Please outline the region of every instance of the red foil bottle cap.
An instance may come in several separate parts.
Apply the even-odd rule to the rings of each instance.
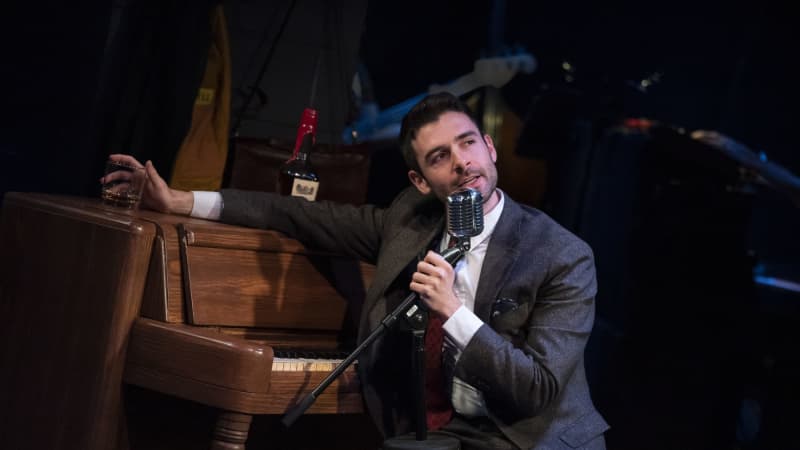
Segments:
[[[302,114],[300,124],[297,131],[296,139],[294,149],[296,153],[302,145],[303,137],[310,132],[312,136],[312,144],[315,144],[316,133],[318,114],[317,110],[310,108],[305,108]]]

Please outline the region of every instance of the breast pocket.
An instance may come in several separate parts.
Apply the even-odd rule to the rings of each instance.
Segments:
[[[510,340],[515,341],[525,332],[529,314],[529,302],[524,302],[520,303],[511,298],[499,298],[493,303],[490,318],[489,325],[499,334]]]

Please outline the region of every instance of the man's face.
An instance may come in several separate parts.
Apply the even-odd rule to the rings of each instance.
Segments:
[[[476,126],[468,116],[459,112],[445,112],[435,121],[420,128],[415,139],[411,142],[421,173],[411,170],[408,174],[411,181],[422,194],[432,193],[443,202],[446,202],[446,197],[452,193],[465,188],[474,188],[482,194],[484,201],[484,214],[491,210],[499,200],[499,195],[495,190],[497,182],[497,171],[495,165],[497,154],[489,135],[481,136]]]

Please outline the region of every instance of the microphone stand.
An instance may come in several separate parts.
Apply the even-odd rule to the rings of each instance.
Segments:
[[[284,426],[289,427],[313,404],[321,393],[347,369],[358,357],[365,350],[397,322],[398,318],[405,316],[412,329],[413,342],[412,359],[414,370],[416,402],[415,406],[416,426],[416,441],[401,437],[389,439],[384,443],[384,450],[394,449],[417,448],[449,450],[458,450],[461,444],[453,438],[439,437],[434,441],[427,439],[424,368],[425,364],[424,334],[427,326],[428,314],[427,310],[417,304],[417,294],[412,292],[391,312],[382,320],[378,327],[369,334],[366,339],[330,373],[308,394],[285,414],[281,421]],[[441,255],[453,267],[469,249],[471,240],[467,239],[458,239],[455,246],[444,251]]]

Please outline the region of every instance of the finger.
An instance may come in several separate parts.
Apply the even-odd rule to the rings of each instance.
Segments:
[[[141,163],[133,157],[129,155],[123,154],[109,154],[109,160],[120,163],[124,163],[130,165],[134,167],[144,167]]]
[[[427,301],[429,299],[430,291],[430,287],[425,284],[420,283],[412,281],[409,286],[410,290],[417,293],[422,298]]]
[[[429,251],[423,260],[428,263],[434,266],[449,265],[445,259],[439,254],[433,251]]]
[[[421,263],[425,263],[432,267],[439,267],[450,266],[450,264],[439,254],[430,250],[420,262]]]
[[[165,181],[158,173],[156,169],[149,159],[145,164],[145,169],[147,173],[148,179],[158,187],[163,188],[167,187],[167,183]]]
[[[443,279],[453,272],[452,266],[441,257],[432,260],[430,262],[426,260],[422,261],[418,264],[418,271],[436,279]]]
[[[148,160],[145,164],[145,169],[147,173],[149,178],[154,181],[156,181],[163,180],[158,173],[154,166],[150,160]]]
[[[418,272],[415,272],[412,276],[411,281],[419,284],[426,285],[430,285],[433,281],[432,277],[426,274]]]
[[[100,179],[102,183],[110,183],[116,181],[130,181],[132,177],[132,173],[128,171],[120,170],[118,171],[110,172]]]
[[[425,274],[428,274],[435,270],[435,266],[429,262],[425,260],[423,260],[418,262],[417,267],[417,272]]]

